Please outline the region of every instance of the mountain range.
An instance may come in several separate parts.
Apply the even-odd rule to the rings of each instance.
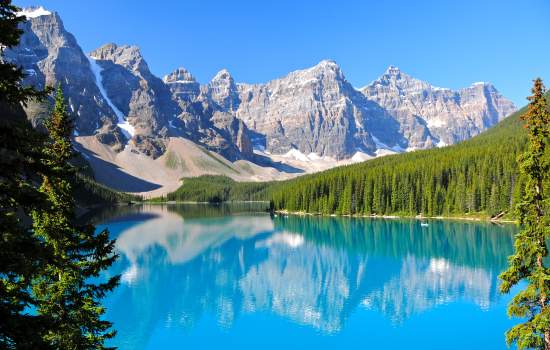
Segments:
[[[516,110],[512,102],[502,96],[492,84],[480,82],[459,90],[440,88],[412,77],[391,65],[380,78],[360,89],[353,88],[335,61],[325,60],[310,68],[292,72],[285,76],[262,84],[237,83],[229,71],[221,69],[208,84],[200,84],[186,68],[178,68],[161,79],[152,73],[138,47],[109,43],[87,54],[83,52],[74,36],[66,30],[59,15],[40,7],[26,9],[21,12],[29,19],[22,24],[23,35],[19,46],[5,52],[6,59],[19,64],[27,74],[24,83],[39,88],[61,84],[69,109],[75,120],[75,146],[92,166],[98,181],[122,191],[156,194],[169,192],[178,187],[182,177],[206,174],[223,174],[242,181],[279,180],[344,164],[362,161],[382,155],[445,146],[471,138],[497,123]],[[47,104],[31,104],[25,110],[35,126],[39,126],[47,111]]]

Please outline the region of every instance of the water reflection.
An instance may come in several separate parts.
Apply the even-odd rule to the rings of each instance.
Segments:
[[[463,298],[474,303],[484,310],[488,309],[489,305],[496,297],[495,274],[491,271],[463,266],[457,266],[442,258],[433,258],[428,261],[409,255],[404,258],[399,274],[368,294],[362,301],[362,305],[368,308],[374,308],[382,312],[395,322],[401,322],[416,313]]]
[[[124,230],[117,238],[117,247],[131,265],[122,276],[122,280],[134,282],[141,265],[153,264],[158,265],[171,264],[169,265],[183,264],[195,258],[206,250],[223,245],[227,241],[233,238],[237,238],[243,240],[256,235],[261,232],[273,231],[273,223],[265,217],[257,218],[233,216],[211,218],[207,221],[192,219],[186,219],[162,206],[152,206],[147,210],[152,214],[150,219]],[[163,255],[150,262],[154,249],[160,249]]]
[[[114,214],[106,224],[118,238],[117,245],[122,257],[110,273],[121,273],[123,283],[108,300],[109,318],[114,320],[119,333],[119,346],[131,348],[144,347],[153,331],[160,323],[164,327],[191,330],[202,320],[214,317],[219,328],[229,330],[242,314],[266,313],[315,329],[324,334],[335,334],[343,330],[350,315],[360,309],[381,314],[395,324],[405,322],[414,315],[441,305],[463,300],[486,311],[498,298],[496,277],[506,264],[506,256],[511,253],[514,227],[458,222],[433,222],[425,229],[415,220],[383,220],[305,217],[272,218],[265,214],[213,214],[217,209],[207,216],[189,215],[186,208],[179,206],[151,206],[125,209],[124,220]]]

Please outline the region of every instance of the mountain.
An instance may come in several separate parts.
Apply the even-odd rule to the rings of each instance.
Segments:
[[[76,123],[75,138],[76,147],[90,163],[100,181],[119,190],[143,192],[157,191],[162,192],[177,188],[181,177],[208,174],[229,176],[236,180],[278,180],[369,159],[382,155],[455,143],[475,135],[496,123],[514,110],[513,104],[507,100],[490,84],[476,84],[458,91],[436,88],[425,82],[412,78],[393,67],[373,83],[360,90],[353,88],[335,61],[325,60],[313,67],[293,72],[284,77],[261,84],[246,84],[237,82],[228,70],[220,70],[208,84],[200,85],[189,71],[181,67],[161,79],[152,74],[138,47],[110,43],[85,54],[74,37],[65,29],[59,14],[40,8],[29,8],[22,12],[28,19],[21,27],[23,33],[20,46],[6,51],[6,58],[21,65],[28,75],[23,83],[40,87],[61,84]],[[32,104],[25,110],[35,126],[39,126],[47,108],[47,104]]]
[[[492,84],[480,82],[458,91],[436,87],[403,73],[398,67],[390,66],[381,77],[360,90],[367,98],[377,103],[392,115],[400,124],[400,131],[408,140],[408,148],[413,149],[421,149],[452,144],[472,137],[487,129],[515,111],[515,106],[501,95]]]
[[[106,143],[119,146],[122,142],[123,136],[116,127],[116,117],[106,100],[102,98],[87,58],[73,36],[65,30],[61,19],[57,13],[48,12],[42,8],[27,9],[24,13],[29,20],[21,25],[23,33],[20,41],[20,45],[5,52],[5,58],[21,65],[27,75],[22,83],[42,88],[47,85],[53,86],[59,83],[63,88],[70,112],[75,116],[76,128],[77,132],[83,134],[95,134]],[[36,125],[45,112],[46,107],[31,103],[26,111]]]
[[[264,84],[252,85],[242,84],[238,86],[240,102],[236,115],[255,131],[265,136],[265,144],[261,145],[270,153],[283,154],[295,148],[304,154],[314,153],[320,156],[329,156],[339,159],[349,158],[358,152],[374,154],[377,149],[376,138],[391,146],[402,147],[407,143],[398,132],[399,124],[377,104],[367,99],[347,81],[338,65],[333,61],[326,60],[311,68],[293,72],[283,78]]]
[[[235,111],[236,116],[241,119],[253,130],[266,138],[255,145],[269,153],[283,154],[294,149],[306,155],[313,153],[321,157],[328,156],[337,159],[348,159],[358,152],[376,156],[383,150],[397,152],[416,149],[422,149],[456,143],[476,135],[515,111],[515,107],[489,83],[477,83],[468,88],[456,91],[434,87],[430,84],[411,77],[392,66],[378,79],[359,91],[352,87],[335,61],[326,60],[311,68],[293,72],[285,77],[262,84],[233,84],[232,80],[223,86],[226,97],[225,104],[227,112]],[[214,79],[230,74],[226,72]]]

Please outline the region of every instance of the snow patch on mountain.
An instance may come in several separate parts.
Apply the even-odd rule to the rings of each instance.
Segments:
[[[372,159],[374,157],[367,154],[363,152],[359,151],[357,151],[350,159],[353,163],[357,163]]]
[[[407,151],[398,145],[392,146],[391,147],[381,142],[376,136],[372,135],[372,138],[377,148],[376,152],[375,152],[377,155],[382,154],[386,155],[385,154],[387,153],[383,151],[387,151],[394,152],[389,154],[397,153],[401,153]]]
[[[179,127],[175,125],[174,124],[174,120],[168,120],[169,127],[173,129],[179,129]]]
[[[307,157],[310,160],[320,160],[323,158],[317,154],[312,152],[313,153],[308,154]]]
[[[431,89],[433,91],[451,91],[451,89],[447,88],[440,87],[434,86],[432,84]]]
[[[102,96],[113,111],[117,117],[117,126],[121,129],[123,133],[128,139],[132,138],[135,134],[135,129],[126,119],[124,115],[112,102],[108,96],[104,87],[101,73],[103,69],[96,61],[95,57],[88,57],[91,69],[95,77],[97,86]]]
[[[401,152],[396,152],[390,149],[386,149],[380,148],[382,149],[378,149],[375,151],[376,157],[380,157],[399,153]]]
[[[40,6],[38,7],[31,7],[25,8],[15,14],[18,16],[24,16],[28,18],[35,18],[41,16],[50,15],[53,13]]]
[[[285,154],[282,156],[286,158],[291,158],[297,160],[307,162],[310,160],[307,156],[298,150],[294,148],[290,150]]]
[[[447,125],[447,122],[444,120],[440,118],[435,118],[427,120],[427,124],[429,128],[431,128],[436,127],[434,128],[441,127]]]
[[[163,79],[163,80],[165,83],[166,84],[173,84],[177,83],[182,84],[187,84],[196,83],[196,81],[194,80],[177,80],[171,81],[167,80],[167,76],[166,75]]]
[[[327,156],[322,156],[316,153],[312,152],[306,155],[293,147],[291,150],[281,156],[281,157],[298,161],[309,163],[315,163],[332,162],[336,160],[333,157]],[[257,152],[261,150],[255,149]],[[264,153],[269,154],[269,153],[264,151]]]

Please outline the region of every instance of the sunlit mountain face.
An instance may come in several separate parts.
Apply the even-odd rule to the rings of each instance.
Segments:
[[[117,239],[117,248],[121,257],[109,273],[122,275],[121,285],[107,300],[108,313],[119,333],[115,343],[122,348],[147,348],[157,332],[176,332],[181,339],[200,333],[202,328],[217,329],[224,337],[236,332],[242,322],[252,322],[259,327],[267,318],[326,336],[343,337],[355,317],[379,317],[388,328],[406,329],[424,315],[462,302],[482,314],[503,303],[497,291],[497,275],[505,267],[507,255],[511,254],[514,226],[499,227],[488,224],[434,221],[426,228],[413,220],[395,220],[301,217],[272,217],[264,213],[240,213],[221,208],[199,209],[212,215],[196,215],[181,206],[150,206],[130,208],[120,216],[113,212],[104,224]]]

